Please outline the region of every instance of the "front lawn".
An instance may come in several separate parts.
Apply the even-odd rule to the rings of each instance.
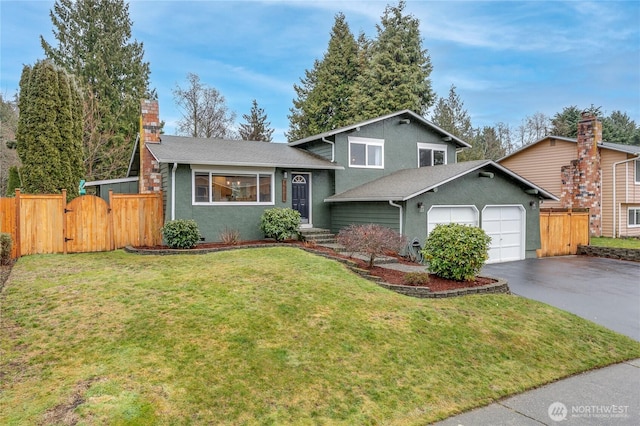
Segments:
[[[29,256],[19,259],[1,295],[0,368],[0,424],[418,424],[424,424],[581,371],[640,356],[640,343],[547,305],[508,295],[471,296],[453,299],[411,299],[383,289],[352,273],[339,263],[294,248],[282,247],[228,251],[204,255],[142,256],[118,252],[90,254]]]
[[[591,237],[589,245],[593,246],[602,247],[623,248],[628,249],[640,249],[640,239],[636,238],[619,238],[597,237]]]

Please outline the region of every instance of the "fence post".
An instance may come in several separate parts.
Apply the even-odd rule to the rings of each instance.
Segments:
[[[62,209],[63,216],[62,214],[63,219],[62,223],[63,245],[63,254],[67,254],[67,217],[67,202],[66,189],[62,189]]]
[[[107,210],[108,218],[108,229],[107,231],[109,235],[110,241],[110,250],[115,250],[115,245],[114,224],[113,203],[113,191],[111,188],[108,193],[108,212]]]
[[[16,259],[19,259],[21,256],[21,240],[20,236],[21,232],[20,217],[20,209],[21,211],[20,203],[21,205],[20,198],[20,189],[16,187],[15,194],[15,228],[16,226],[15,233],[15,239],[14,243],[16,247]]]

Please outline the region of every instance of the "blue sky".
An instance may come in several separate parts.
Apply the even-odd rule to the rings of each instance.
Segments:
[[[554,1],[409,1],[405,9],[420,20],[424,48],[428,49],[433,66],[432,85],[438,96],[447,96],[449,88],[454,83],[475,127],[503,122],[516,126],[527,116],[540,112],[551,116],[570,104],[585,108],[592,104],[600,106],[605,114],[621,109],[640,125],[640,1]],[[354,35],[363,32],[372,39],[385,6],[393,1],[155,1],[133,0],[128,11],[133,22],[133,38],[144,43],[145,58],[151,65],[151,85],[159,94],[161,118],[166,121],[165,132],[175,135],[175,123],[180,118],[171,91],[178,84],[184,85],[187,72],[198,74],[203,82],[218,89],[225,97],[229,108],[237,113],[237,121],[249,111],[254,97],[267,114],[277,141],[286,141],[284,133],[288,128],[288,116],[295,95],[293,86],[326,50],[335,14],[343,11]],[[40,34],[55,45],[49,13],[55,1],[0,1],[0,93],[12,97],[17,88],[23,64],[31,64],[44,57],[39,40]]]

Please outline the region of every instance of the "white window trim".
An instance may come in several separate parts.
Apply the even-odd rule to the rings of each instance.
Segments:
[[[630,228],[640,228],[640,223],[632,224],[629,223],[629,215],[632,210],[640,210],[640,207],[628,207],[627,210],[627,227]]]
[[[291,171],[292,177],[294,174],[299,175],[306,175],[306,177],[308,188],[308,194],[309,208],[308,219],[309,223],[300,225],[301,228],[313,228],[312,220],[313,214],[313,204],[312,199],[313,201],[312,187],[313,189],[312,180],[312,172],[301,172]]]
[[[634,176],[635,174],[634,181],[635,185],[640,185],[640,173],[637,172],[640,170],[640,159],[636,159],[634,163]]]
[[[244,206],[275,205],[275,170],[271,169],[246,169],[236,168],[220,169],[204,167],[192,167],[192,180],[191,185],[192,201],[192,205],[199,206]],[[270,189],[271,197],[270,201],[260,202],[258,196],[258,201],[229,201],[223,202],[219,201],[197,202],[195,192],[196,184],[195,179],[196,173],[209,173],[209,185],[211,185],[211,175],[227,175],[250,176],[255,176],[257,185],[259,186],[259,175],[270,175]],[[211,191],[209,188],[209,197],[211,197]]]
[[[348,139],[349,144],[348,149],[348,162],[350,168],[357,168],[380,169],[384,169],[384,160],[385,156],[384,149],[384,139],[380,139],[357,137],[349,136]],[[365,161],[367,164],[363,165],[355,165],[351,164],[351,143],[364,144],[365,146]],[[381,146],[381,165],[368,165],[368,147],[371,146]]]
[[[448,164],[448,156],[447,154],[448,150],[446,145],[438,144],[433,144],[418,142],[417,145],[417,167],[420,168],[420,149],[428,149],[432,150],[431,162],[433,166],[434,160],[433,155],[433,151],[444,151],[444,164]],[[425,167],[431,167],[429,166],[422,166]]]

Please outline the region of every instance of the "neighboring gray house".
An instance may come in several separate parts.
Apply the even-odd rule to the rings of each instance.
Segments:
[[[144,101],[139,156],[133,156],[129,175],[140,175],[140,193],[162,190],[165,195],[165,219],[195,219],[206,241],[218,241],[224,229],[237,229],[245,240],[264,238],[258,227],[263,210],[275,207],[292,207],[301,213],[303,227],[327,228],[335,232],[350,224],[377,223],[399,231],[411,241],[415,239],[423,243],[429,231],[438,223],[459,222],[483,227],[492,238],[489,262],[496,262],[535,257],[540,244],[538,207],[541,199],[556,199],[553,195],[492,161],[456,162],[456,152],[471,146],[409,110],[397,112],[287,144],[244,141],[210,140],[157,134],[159,120],[156,101]]]

